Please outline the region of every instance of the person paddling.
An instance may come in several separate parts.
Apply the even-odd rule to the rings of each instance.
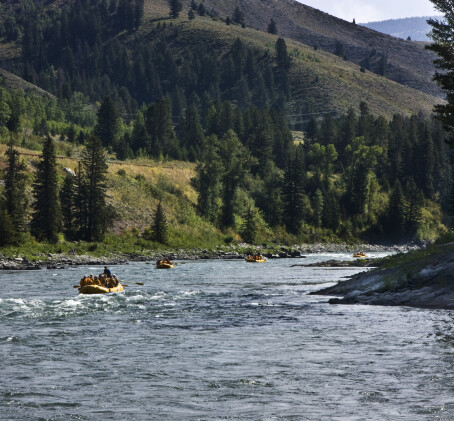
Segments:
[[[111,278],[112,276],[110,269],[106,266],[104,266],[104,277],[107,278]]]

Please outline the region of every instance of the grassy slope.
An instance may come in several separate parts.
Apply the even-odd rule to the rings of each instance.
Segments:
[[[213,8],[223,17],[232,15],[236,5],[244,12],[247,25],[265,32],[271,17],[276,21],[278,30],[280,35],[303,43],[311,47],[315,45],[326,51],[334,52],[336,40],[342,42],[346,47],[348,59],[358,64],[374,50],[387,55],[388,62],[387,71],[389,78],[405,85],[433,95],[440,96],[440,90],[432,81],[432,76],[434,71],[432,54],[424,49],[425,44],[398,39],[352,23],[337,18],[293,0],[234,0],[227,2],[223,0],[204,0],[207,11]],[[159,3],[166,0],[154,0]],[[188,5],[190,0],[185,0]]]
[[[141,234],[152,222],[154,212],[159,201],[162,200],[167,217],[169,228],[169,243],[174,246],[178,245],[183,248],[198,247],[212,247],[223,242],[224,235],[197,215],[194,208],[198,195],[189,183],[194,174],[194,165],[189,163],[173,162],[158,163],[147,159],[128,161],[108,161],[109,165],[107,187],[108,203],[114,207],[117,217],[109,232],[114,235],[138,230]],[[65,173],[63,168],[76,169],[81,148],[69,148],[67,143],[57,141],[59,173],[62,178]],[[18,147],[21,157],[26,163],[30,174],[36,170],[36,165],[39,160],[40,152]],[[0,143],[0,169],[6,167],[6,145]],[[72,157],[62,156],[62,152],[69,151]],[[148,243],[139,241],[140,245],[145,247]]]
[[[293,66],[291,74],[293,90],[291,108],[295,109],[299,105],[304,104],[316,112],[334,111],[339,114],[344,113],[351,107],[358,111],[360,101],[367,101],[372,112],[390,118],[396,113],[410,114],[422,111],[427,115],[431,113],[434,104],[439,103],[440,99],[411,88],[406,87],[383,77],[370,72],[362,73],[359,66],[327,52],[315,49],[287,38],[286,42],[289,51],[293,57]],[[193,45],[211,48],[219,56],[226,53],[236,38],[240,38],[249,46],[263,51],[267,50],[273,55],[277,37],[262,31],[232,25],[228,26],[220,21],[214,21],[209,18],[198,17],[192,23],[182,18],[175,22],[181,29],[181,35]]]

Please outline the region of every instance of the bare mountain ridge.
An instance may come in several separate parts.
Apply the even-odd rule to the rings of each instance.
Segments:
[[[363,64],[368,60],[374,62],[384,57],[386,61],[386,77],[401,84],[435,96],[442,97],[442,93],[432,79],[434,73],[433,54],[426,50],[423,43],[402,40],[335,17],[316,9],[292,0],[232,0],[227,2],[222,0],[204,0],[206,10],[215,9],[221,17],[232,16],[234,9],[238,6],[244,14],[246,25],[265,31],[272,17],[276,23],[279,35],[296,40],[309,46],[315,46],[329,52],[335,52],[336,43],[342,43],[345,49],[347,59],[358,64]]]
[[[442,16],[426,16],[424,17],[415,17],[399,19],[393,19],[364,23],[359,23],[361,25],[380,32],[386,34],[399,38],[406,39],[409,37],[414,41],[420,41],[429,42],[430,40],[428,34],[431,30],[430,26],[427,22],[428,19],[442,19]]]

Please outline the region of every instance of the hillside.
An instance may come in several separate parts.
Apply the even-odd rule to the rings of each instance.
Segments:
[[[431,30],[430,26],[427,22],[427,20],[432,18],[436,19],[440,19],[440,16],[432,16],[428,17],[416,17],[400,19],[392,19],[388,20],[364,23],[360,23],[360,25],[397,38],[406,39],[410,37],[412,41],[420,41],[429,42],[430,40],[428,34]]]
[[[330,52],[335,52],[337,41],[344,45],[348,60],[358,64],[368,59],[374,61],[384,57],[386,61],[386,76],[399,83],[433,95],[440,96],[440,89],[431,81],[434,71],[432,63],[433,57],[422,45],[395,38],[375,31],[371,29],[342,20],[315,9],[292,0],[236,0],[227,2],[220,0],[204,0],[206,10],[213,8],[223,17],[232,15],[235,7],[239,7],[245,15],[246,24],[251,27],[266,31],[271,17],[275,20],[279,35],[286,37],[310,46],[316,46],[321,49]]]
[[[372,112],[389,118],[396,113],[410,114],[422,111],[426,114],[430,113],[434,104],[439,102],[440,91],[431,80],[433,71],[432,56],[419,44],[396,39],[357,25],[346,22],[291,0],[277,1],[253,0],[246,3],[241,1],[223,2],[216,0],[207,0],[203,3],[207,11],[213,9],[213,16],[219,15],[221,19],[232,15],[235,6],[240,7],[245,16],[246,28],[234,25],[226,26],[222,20],[198,16],[193,22],[187,19],[188,1],[184,7],[179,20],[168,19],[168,5],[166,0],[145,1],[145,14],[142,25],[135,33],[121,33],[116,39],[129,49],[140,41],[157,45],[164,40],[178,52],[182,45],[194,52],[204,50],[221,60],[228,53],[235,39],[240,38],[247,44],[263,52],[274,54],[274,47],[277,37],[266,33],[266,29],[271,17],[277,22],[278,34],[287,38],[288,47],[294,63],[291,73],[292,97],[288,114],[293,122],[308,120],[306,114],[322,115],[327,112],[336,115],[344,113],[351,107],[357,111],[361,100],[367,101]],[[2,42],[0,46],[0,67],[17,72],[18,54],[21,50],[14,47],[14,43]],[[348,61],[334,55],[336,44],[342,43]],[[171,24],[172,28],[156,30],[162,24]],[[377,75],[379,66],[383,67],[385,77]],[[46,89],[36,75],[31,78]],[[177,32],[173,28],[181,28],[181,34]],[[95,99],[101,100],[107,92]]]
[[[432,111],[434,104],[439,103],[440,99],[415,89],[404,86],[369,71],[361,72],[358,65],[323,50],[315,50],[310,46],[291,40],[287,40],[287,46],[293,61],[291,72],[292,96],[289,114],[291,122],[299,119],[299,114],[331,112],[335,115],[343,114],[351,107],[358,112],[360,101],[366,101],[373,113],[390,118],[398,112],[407,115],[421,111],[428,116]],[[191,22],[181,20],[179,24],[184,44],[195,46],[202,46],[220,56],[225,55],[237,37],[242,39],[247,46],[263,51],[267,51],[272,54],[277,37],[262,31],[232,25],[228,26],[220,21],[199,17]],[[302,118],[308,120],[303,114]]]

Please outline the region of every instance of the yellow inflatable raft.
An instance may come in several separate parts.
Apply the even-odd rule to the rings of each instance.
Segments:
[[[162,262],[157,262],[156,265],[157,269],[170,269],[174,267],[173,261],[172,263]]]
[[[266,262],[266,259],[262,257],[258,258],[258,259],[252,256],[247,256],[245,260],[246,262],[257,263],[261,263]]]
[[[116,287],[110,288],[105,287],[98,285],[87,285],[79,288],[79,293],[82,294],[101,294],[119,292],[123,291],[124,287],[120,284],[119,283]]]
[[[359,253],[355,253],[354,252],[353,257],[358,258],[364,258],[368,256],[366,254],[362,252],[357,252]]]

